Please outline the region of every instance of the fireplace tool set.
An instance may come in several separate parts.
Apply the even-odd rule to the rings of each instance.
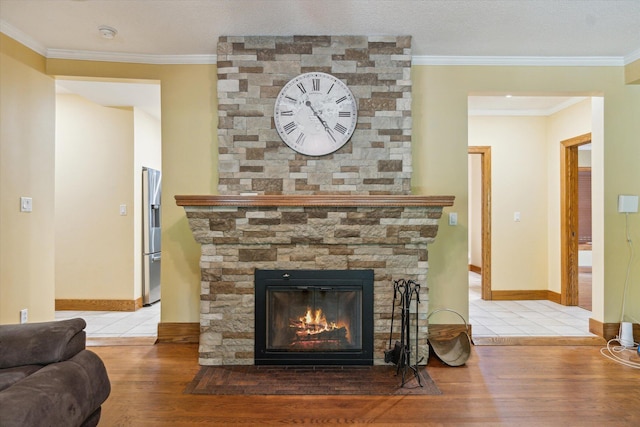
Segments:
[[[407,373],[412,372],[417,380],[420,387],[423,387],[421,376],[419,372],[418,365],[424,358],[417,360],[413,366],[411,362],[410,313],[410,306],[414,296],[416,301],[416,325],[415,338],[416,360],[418,357],[418,306],[420,302],[419,293],[420,289],[420,285],[412,280],[399,279],[394,281],[394,293],[389,341],[389,349],[385,351],[384,357],[385,363],[392,363],[397,366],[396,375],[402,371],[402,388],[408,382]],[[401,310],[401,328],[400,341],[396,341],[392,348],[393,325],[395,314],[395,308],[399,299]]]

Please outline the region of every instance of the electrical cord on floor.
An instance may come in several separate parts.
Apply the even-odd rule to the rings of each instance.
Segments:
[[[621,345],[615,346],[611,344],[615,342],[621,343],[618,337],[608,340],[606,347],[600,350],[601,354],[605,357],[612,360],[617,363],[636,369],[640,369],[640,357],[638,362],[630,359],[633,355],[637,354],[638,343],[634,343],[634,346],[627,346]],[[628,358],[624,358],[623,355],[627,354],[632,353]]]
[[[638,357],[638,363],[630,358],[638,354],[638,343],[635,343],[631,346],[623,345],[621,340],[622,334],[622,324],[624,321],[626,300],[629,284],[629,280],[631,267],[635,254],[633,243],[629,231],[628,212],[625,215],[625,228],[626,240],[628,244],[630,253],[625,279],[621,311],[621,320],[619,334],[616,338],[609,340],[606,347],[601,349],[601,354],[610,359],[625,366],[637,369],[640,369],[640,357]],[[627,353],[633,353],[630,357],[626,359],[621,356]],[[616,341],[621,345],[615,346],[611,345]]]

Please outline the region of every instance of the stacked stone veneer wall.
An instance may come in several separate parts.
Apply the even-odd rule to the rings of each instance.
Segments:
[[[383,364],[383,351],[388,345],[393,293],[393,281],[401,278],[412,279],[425,285],[427,269],[427,245],[435,239],[442,207],[254,207],[184,206],[194,237],[202,245],[201,268],[201,312],[200,363],[204,365],[254,364],[254,269],[374,269],[374,363]],[[420,353],[426,356],[426,332],[427,294],[425,286],[422,292],[419,309],[421,338]]]
[[[411,36],[297,36],[283,37],[261,36],[226,36],[219,39],[217,52],[218,82],[217,86],[218,110],[219,194],[238,194],[242,192],[256,192],[260,194],[410,194],[411,168]],[[328,156],[312,157],[297,154],[281,141],[273,123],[274,100],[286,82],[301,73],[314,71],[330,73],[345,82],[353,92],[358,104],[358,120],[356,129],[350,141],[338,151]]]

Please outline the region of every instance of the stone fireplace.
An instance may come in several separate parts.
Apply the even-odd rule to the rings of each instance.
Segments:
[[[392,281],[403,277],[427,285],[427,246],[434,241],[443,207],[453,205],[453,197],[400,195],[392,196],[355,195],[317,196],[279,196],[257,195],[253,196],[176,196],[177,203],[184,208],[195,238],[202,246],[201,261],[200,363],[204,365],[254,364],[255,314],[255,269],[300,270],[373,270],[373,307],[374,363],[383,363],[383,351],[388,344],[393,295]],[[422,355],[426,350],[426,316],[429,299],[423,293],[419,309],[422,340]]]
[[[411,146],[411,36],[227,36],[218,41],[218,195],[175,195],[177,204],[184,207],[194,237],[201,245],[200,363],[204,365],[254,364],[260,356],[255,354],[256,326],[255,308],[255,270],[369,270],[373,272],[372,299],[373,364],[383,364],[383,351],[388,345],[393,295],[393,281],[401,278],[413,280],[427,287],[427,245],[434,241],[443,207],[453,205],[453,196],[411,196],[412,151]],[[321,72],[333,75],[349,86],[358,104],[358,119],[356,129],[349,142],[330,155],[311,157],[294,152],[280,140],[273,121],[274,102],[282,86],[293,77],[306,72]],[[428,296],[422,295],[419,309],[420,353],[425,355]]]

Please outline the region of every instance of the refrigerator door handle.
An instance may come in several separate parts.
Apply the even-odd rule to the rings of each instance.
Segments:
[[[161,254],[152,254],[150,258],[151,258],[151,262],[161,261]]]

